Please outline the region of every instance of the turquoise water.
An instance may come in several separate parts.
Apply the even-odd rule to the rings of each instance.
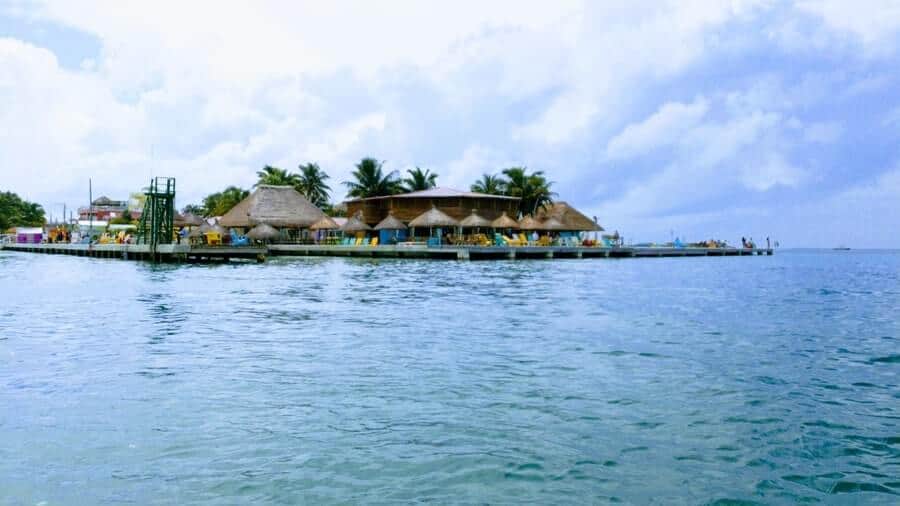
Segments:
[[[536,503],[731,504],[815,502],[830,504],[898,504],[900,490],[900,252],[780,252],[774,257],[476,262],[339,259],[277,259],[263,265],[159,266],[133,262],[0,252],[4,296],[0,308],[0,504],[68,504],[411,503]]]

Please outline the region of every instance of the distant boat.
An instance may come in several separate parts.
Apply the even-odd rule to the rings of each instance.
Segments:
[[[834,249],[832,250],[839,251],[847,251],[851,250],[851,248],[843,245],[841,245],[837,247],[832,248]]]

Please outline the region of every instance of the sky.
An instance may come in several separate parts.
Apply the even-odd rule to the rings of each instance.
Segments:
[[[726,239],[735,244],[743,236],[777,240],[785,247],[900,247],[900,1],[567,1],[315,1],[58,1],[0,0],[0,188],[41,203],[52,215],[87,203],[88,177],[96,195],[123,198],[147,185],[152,175],[176,177],[180,207],[231,184],[250,188],[265,163],[295,171],[300,163],[317,162],[331,177],[333,200],[340,201],[354,164],[367,155],[384,160],[386,169],[402,171],[417,166],[437,172],[439,185],[465,189],[482,175],[515,165],[546,172],[558,196],[632,241]]]

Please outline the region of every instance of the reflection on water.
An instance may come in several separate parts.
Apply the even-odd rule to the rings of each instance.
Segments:
[[[898,373],[900,255],[893,253],[784,253],[768,258],[732,258],[473,262],[360,259],[277,259],[263,265],[162,265],[0,252],[0,274],[14,290],[0,305],[0,399],[0,502],[185,504],[398,502],[535,503],[658,502],[669,504],[806,502],[895,504],[900,493],[900,391]]]

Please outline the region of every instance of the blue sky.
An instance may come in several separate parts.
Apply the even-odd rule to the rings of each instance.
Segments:
[[[787,246],[819,246],[900,247],[900,58],[900,2],[653,1],[649,2],[268,2],[43,2],[0,0],[0,186],[40,202],[53,213],[84,203],[89,176],[97,193],[123,197],[145,185],[151,174],[178,177],[180,206],[230,184],[252,186],[256,170],[266,163],[291,168],[315,160],[332,176],[335,201],[343,197],[341,185],[360,157],[375,156],[397,171],[419,166],[438,172],[441,185],[464,188],[481,175],[517,164],[548,173],[560,197],[637,241],[668,240],[672,234],[689,240],[771,236]]]

